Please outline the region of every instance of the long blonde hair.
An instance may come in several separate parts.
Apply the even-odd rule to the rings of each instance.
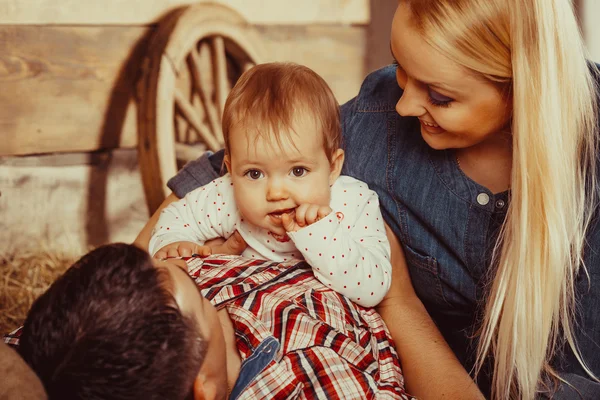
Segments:
[[[492,356],[494,364],[492,394],[494,398],[533,398],[550,376],[557,378],[549,362],[566,339],[582,366],[592,378],[597,380],[582,358],[574,338],[575,280],[581,268],[584,273],[583,256],[586,231],[596,204],[597,104],[595,83],[585,57],[586,53],[571,2],[565,0],[407,0],[417,28],[427,42],[447,57],[506,90],[512,97],[512,118],[513,154],[511,184],[511,203],[494,251],[492,269],[494,276],[490,283],[480,335],[476,367],[476,374],[488,356]]]

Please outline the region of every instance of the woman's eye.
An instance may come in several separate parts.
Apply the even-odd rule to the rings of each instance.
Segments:
[[[246,176],[251,179],[254,180],[260,179],[262,176],[263,175],[261,171],[257,170],[250,170],[246,172],[245,175]]]
[[[294,167],[291,172],[296,177],[300,177],[304,176],[307,172],[307,170],[303,167]]]
[[[451,98],[443,95],[435,91],[430,88],[428,88],[428,92],[429,102],[433,105],[435,106],[448,107],[452,101],[454,101],[455,100]]]

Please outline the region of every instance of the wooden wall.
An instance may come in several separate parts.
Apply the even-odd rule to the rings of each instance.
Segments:
[[[38,248],[43,245],[79,252],[86,248],[111,241],[131,241],[148,218],[137,164],[135,103],[137,82],[143,57],[148,52],[148,38],[156,29],[157,21],[174,8],[196,2],[191,0],[0,0],[0,243],[0,252]],[[389,26],[397,0],[217,0],[234,8],[250,22],[261,37],[267,60],[289,60],[306,64],[325,77],[342,103],[355,95],[364,76],[369,72],[389,62]],[[577,0],[592,59],[600,63],[600,34],[593,18],[598,14],[598,0]]]
[[[600,25],[597,20],[600,16],[600,0],[578,0],[578,7],[580,14],[580,18],[584,35],[589,53],[591,59],[597,63],[600,63]]]
[[[49,0],[0,0],[0,105],[0,130],[5,140],[0,141],[0,155],[20,155],[38,153],[86,151],[122,147],[136,147],[135,88],[144,55],[148,52],[148,40],[160,18],[176,7],[193,3],[189,0],[107,0],[103,1]],[[342,103],[356,93],[364,72],[366,29],[370,13],[368,0],[336,0],[304,1],[300,7],[297,1],[267,0],[258,1],[219,0],[243,15],[261,35],[265,61],[286,60],[307,64],[325,77]]]
[[[87,247],[113,241],[131,241],[146,221],[147,214],[136,157],[136,86],[143,58],[148,51],[149,36],[156,30],[157,22],[173,8],[197,2],[192,0],[0,0],[0,206],[0,240],[4,245],[0,252],[12,249],[34,249],[44,243],[68,251],[80,252]],[[322,75],[332,87],[340,103],[354,97],[366,72],[388,62],[387,35],[395,0],[217,0],[239,12],[251,23],[261,39],[265,61],[286,60],[306,64]],[[384,51],[372,52],[372,46],[383,43]]]

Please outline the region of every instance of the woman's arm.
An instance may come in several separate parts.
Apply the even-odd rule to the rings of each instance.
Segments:
[[[484,397],[445,341],[443,337],[415,292],[411,282],[403,251],[397,238],[386,224],[386,230],[391,248],[392,278],[390,290],[377,308],[387,325],[393,338],[401,361],[407,392],[421,399],[483,399]]]

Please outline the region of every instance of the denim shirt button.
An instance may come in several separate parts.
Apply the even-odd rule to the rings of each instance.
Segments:
[[[496,206],[496,208],[500,209],[504,208],[505,204],[505,201],[501,199],[497,200],[495,204]]]
[[[484,206],[488,204],[490,200],[488,194],[484,193],[480,193],[477,197],[477,201],[480,205]]]

